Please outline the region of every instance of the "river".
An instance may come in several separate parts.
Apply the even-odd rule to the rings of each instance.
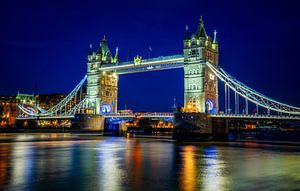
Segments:
[[[126,190],[181,190],[185,191],[202,190],[247,190],[251,191],[256,190],[300,190],[300,146],[284,146],[250,143],[219,143],[215,142],[197,143],[179,143],[166,139],[145,139],[64,134],[15,134],[17,135],[0,136],[0,190],[7,190],[103,190],[113,191]]]

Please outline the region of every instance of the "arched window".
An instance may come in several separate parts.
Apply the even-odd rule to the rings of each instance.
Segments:
[[[192,99],[193,104],[194,103],[196,103],[196,98],[194,96]]]

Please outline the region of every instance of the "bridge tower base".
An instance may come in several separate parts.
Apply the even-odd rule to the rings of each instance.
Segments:
[[[73,124],[73,128],[77,128],[81,130],[94,131],[98,131],[101,133],[103,133],[105,120],[104,116],[100,115],[88,114],[78,114],[80,115],[75,115],[75,119]]]
[[[197,112],[198,113],[189,113],[178,111],[174,111],[174,120],[173,139],[180,141],[201,141],[220,140],[224,141],[228,140],[228,129],[224,120],[221,120],[212,118],[210,114]]]

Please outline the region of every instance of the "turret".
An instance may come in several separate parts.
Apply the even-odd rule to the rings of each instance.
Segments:
[[[93,52],[92,48],[92,44],[90,44],[88,54],[88,61],[91,61],[92,59]]]
[[[102,54],[101,49],[101,43],[99,43],[99,48],[98,46],[97,54],[100,55]]]
[[[211,37],[210,36],[206,36],[205,45],[207,47],[211,47]]]
[[[118,48],[117,46],[116,48],[116,52],[114,58],[112,59],[112,63],[117,63],[119,61]]]
[[[189,30],[188,25],[186,25],[185,30],[184,46],[184,48],[189,48],[190,46],[190,41]]]
[[[108,63],[112,62],[111,61],[111,54],[107,44],[107,39],[106,41],[105,35],[102,40],[100,48],[101,48],[101,61]]]
[[[218,52],[218,45],[217,36],[217,32],[218,31],[214,30],[214,37],[212,45],[212,49]]]
[[[189,29],[188,25],[186,25],[185,30],[185,36],[184,40],[189,40],[190,38],[189,33]]]

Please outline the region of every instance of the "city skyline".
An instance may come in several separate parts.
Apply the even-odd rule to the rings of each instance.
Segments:
[[[249,2],[245,5],[230,3],[224,5],[230,14],[219,9],[223,6],[213,7],[204,2],[192,2],[196,5],[203,5],[201,12],[194,6],[189,6],[178,1],[171,5],[164,2],[160,4],[141,3],[141,9],[136,10],[125,3],[122,10],[119,5],[115,14],[103,9],[104,14],[92,11],[98,6],[91,7],[95,2],[90,1],[82,7],[76,4],[47,3],[28,4],[17,7],[16,14],[12,15],[11,10],[14,2],[5,2],[1,12],[3,27],[1,42],[1,56],[7,64],[2,66],[0,94],[16,94],[18,90],[40,93],[60,92],[65,94],[72,89],[84,75],[86,71],[87,56],[90,42],[96,46],[105,34],[110,50],[114,53],[116,47],[119,47],[120,59],[126,61],[129,49],[131,61],[137,53],[146,59],[151,51],[151,57],[182,53],[185,25],[189,26],[190,32],[195,32],[200,15],[203,15],[207,32],[212,36],[213,30],[217,29],[220,51],[220,66],[251,87],[258,90],[268,96],[295,106],[299,106],[300,91],[297,87],[297,72],[299,68],[294,58],[297,54],[297,45],[300,39],[296,34],[300,31],[299,13],[296,12],[297,3],[289,2],[282,6],[275,2]],[[147,110],[156,111],[170,110],[173,103],[173,97],[177,98],[179,105],[183,104],[183,69],[134,74],[119,77],[119,103],[135,110]],[[123,16],[126,8],[132,12]],[[110,3],[103,3],[100,7],[104,5],[109,7]],[[255,15],[248,14],[256,9]],[[240,6],[241,10],[235,10]],[[166,7],[169,11],[163,11]],[[279,9],[282,14],[278,15]]]

